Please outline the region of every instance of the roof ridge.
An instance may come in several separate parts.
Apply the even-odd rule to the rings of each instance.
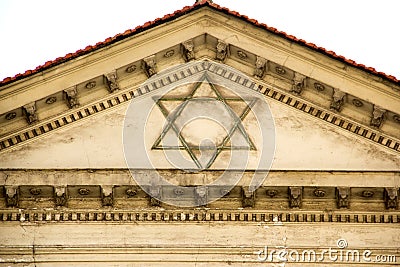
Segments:
[[[122,33],[116,34],[115,36],[106,38],[104,41],[96,43],[95,45],[89,45],[82,49],[77,50],[73,53],[69,53],[64,56],[48,61],[32,70],[27,70],[23,73],[19,73],[12,77],[7,77],[0,81],[0,87],[4,86],[27,77],[68,61],[114,43],[164,23],[168,21],[173,20],[192,11],[204,6],[208,6],[217,10],[244,20],[256,26],[280,36],[284,38],[316,51],[324,54],[330,57],[385,79],[396,84],[400,85],[400,80],[394,76],[378,71],[374,67],[369,67],[337,54],[335,52],[305,41],[287,33],[276,29],[249,17],[240,13],[221,6],[215,3],[211,0],[198,0],[191,6],[186,6],[181,9],[169,14],[164,15],[162,18],[158,18],[152,21],[148,21],[142,25],[138,26],[133,29],[129,29]]]

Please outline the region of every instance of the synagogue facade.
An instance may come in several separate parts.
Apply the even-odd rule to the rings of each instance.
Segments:
[[[393,266],[400,264],[400,214],[398,201],[400,180],[400,82],[394,77],[366,67],[208,1],[200,1],[195,4],[81,50],[0,82],[0,266],[243,266]]]

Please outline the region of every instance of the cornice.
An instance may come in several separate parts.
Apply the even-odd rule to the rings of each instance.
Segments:
[[[234,21],[241,21],[236,18],[232,19],[227,15],[223,18],[209,14],[208,23],[214,27],[207,27],[207,33],[217,37],[231,44],[263,57],[276,63],[315,79],[340,89],[347,93],[352,94],[368,101],[373,101],[381,106],[389,105],[387,100],[381,102],[375,98],[378,92],[391,98],[392,103],[390,109],[397,111],[397,108],[393,101],[399,101],[400,97],[400,88],[394,85],[390,86],[386,84],[380,79],[372,79],[372,76],[365,75],[361,70],[354,68],[336,60],[328,57],[321,57],[311,52],[308,48],[289,40],[285,40],[271,33],[266,33],[261,29],[249,30],[250,27],[241,27],[240,23]],[[323,80],[320,76],[326,76]]]
[[[40,97],[52,94],[60,90],[59,86],[67,88],[90,79],[96,76],[110,72],[121,66],[125,66],[141,59],[147,55],[149,51],[161,51],[182,42],[181,38],[193,38],[203,33],[203,31],[195,25],[201,25],[205,17],[195,12],[191,15],[194,19],[182,19],[172,24],[163,24],[140,33],[114,44],[99,49],[88,54],[83,55],[68,62],[58,65],[56,69],[54,68],[47,69],[34,75],[28,79],[21,80],[4,86],[0,90],[0,100],[5,99],[13,99],[15,100],[4,104],[1,109],[0,113],[4,112],[2,108],[6,107],[10,110],[17,107],[12,104],[20,95],[26,93],[32,93],[33,90],[40,88],[36,93],[36,97]],[[83,73],[85,78],[80,77],[76,78],[78,72]],[[57,81],[58,83],[50,85],[52,81]],[[115,62],[115,58],[118,58],[118,62]],[[59,81],[62,81],[61,85]]]

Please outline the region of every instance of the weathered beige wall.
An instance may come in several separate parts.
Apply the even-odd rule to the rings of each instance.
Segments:
[[[0,223],[0,234],[2,238],[2,247],[0,247],[0,260],[5,261],[19,261],[20,265],[4,264],[0,266],[94,266],[102,261],[101,266],[157,266],[161,263],[167,266],[180,266],[179,262],[188,266],[238,266],[244,263],[252,263],[252,266],[325,266],[329,261],[328,256],[324,264],[295,263],[279,264],[274,265],[268,262],[259,262],[257,258],[257,252],[267,246],[271,249],[278,249],[286,246],[288,250],[318,249],[325,248],[338,249],[336,240],[345,239],[349,246],[343,250],[359,250],[361,254],[366,248],[372,251],[372,260],[377,254],[388,255],[397,255],[397,264],[400,264],[400,253],[397,248],[400,243],[400,228],[395,225],[383,225],[371,224],[365,225],[328,223],[321,225],[278,223],[266,223],[215,222],[211,223],[174,223],[170,224],[162,223],[56,223]],[[391,265],[373,263],[364,263],[360,266],[395,266]],[[340,266],[350,266],[348,262],[341,263],[337,262]],[[18,251],[22,252],[26,255],[19,255]]]

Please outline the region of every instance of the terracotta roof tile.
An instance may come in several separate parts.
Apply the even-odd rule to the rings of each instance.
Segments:
[[[335,52],[327,50],[312,43],[309,43],[302,39],[299,39],[292,35],[289,35],[265,24],[257,21],[239,13],[220,6],[207,0],[203,0],[198,2],[191,6],[186,6],[181,9],[176,11],[171,14],[167,14],[162,17],[146,23],[133,29],[129,29],[124,32],[108,38],[102,42],[98,42],[94,46],[90,45],[73,53],[69,53],[63,57],[59,57],[52,61],[48,61],[44,64],[39,66],[32,70],[28,70],[23,73],[18,74],[13,77],[8,77],[0,81],[0,86],[2,86],[27,77],[67,61],[89,53],[120,40],[127,38],[150,28],[171,20],[175,19],[192,11],[200,8],[204,6],[208,6],[214,9],[244,20],[253,25],[279,35],[284,38],[295,42],[299,44],[322,53],[333,58],[363,70],[400,85],[400,81],[395,76],[376,71],[373,67],[366,67],[365,65],[356,63],[355,61],[336,54]]]

